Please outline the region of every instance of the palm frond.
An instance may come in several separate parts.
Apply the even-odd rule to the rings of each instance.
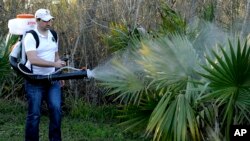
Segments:
[[[0,74],[1,78],[2,78],[7,75],[10,74],[10,69],[11,71],[10,67],[11,68],[9,64],[9,57],[10,49],[15,42],[17,41],[18,37],[17,35],[8,35],[7,39],[6,40],[8,41],[5,41],[5,37],[1,37],[0,40],[0,67],[1,65],[0,70]]]
[[[144,94],[140,101],[141,102],[137,105],[132,104],[128,105],[126,105],[120,110],[121,114],[121,115],[117,117],[120,118],[123,120],[119,125],[122,126],[126,126],[125,132],[126,131],[128,130],[137,132],[138,131],[144,131],[148,122],[149,118],[158,102],[158,97],[160,96],[156,94],[155,96],[154,91],[146,91],[146,94]]]
[[[242,96],[249,97],[249,91],[248,93],[249,86],[250,72],[249,74],[250,68],[250,48],[246,45],[246,41],[242,47],[239,38],[235,48],[231,41],[228,41],[228,45],[229,51],[220,46],[221,54],[214,52],[215,60],[211,58],[207,58],[210,66],[202,66],[207,73],[199,73],[209,81],[212,92],[204,95],[201,99],[204,101],[212,101],[221,108],[221,114],[223,118],[221,119],[222,125],[222,129],[224,129],[227,139],[229,136],[229,128],[231,124],[236,123],[242,123],[242,121],[249,121],[249,110],[245,110],[249,108],[250,101],[242,99]]]
[[[167,92],[162,98],[156,107],[152,114],[148,124],[147,129],[148,134],[152,132],[154,132],[154,140],[172,140],[179,141],[186,140],[190,138],[192,138],[192,140],[200,140],[200,136],[199,129],[198,125],[195,119],[196,119],[195,113],[187,100],[183,94],[178,94],[175,99],[174,97],[173,99],[173,94]]]
[[[154,40],[146,40],[141,43],[141,48],[139,49],[138,56],[140,56],[137,61],[139,65],[143,67],[149,77],[154,78],[154,82],[163,87],[180,81],[184,79],[188,76],[195,77],[197,78],[195,71],[200,69],[198,56],[192,45],[186,37],[182,37],[178,35],[173,35],[171,38],[167,37],[161,38]]]

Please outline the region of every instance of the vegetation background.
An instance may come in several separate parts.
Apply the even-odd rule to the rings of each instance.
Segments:
[[[136,30],[142,26],[148,33],[157,37],[163,34],[168,35],[172,33],[187,34],[190,29],[188,25],[196,23],[197,19],[201,19],[210,23],[222,30],[218,30],[214,29],[209,32],[209,36],[205,36],[202,38],[219,38],[226,36],[223,32],[243,37],[247,36],[250,30],[248,26],[250,21],[250,1],[234,0],[205,0],[201,1],[191,0],[153,0],[70,0],[42,0],[38,1],[16,0],[0,0],[0,23],[1,29],[0,34],[1,40],[1,55],[4,56],[5,37],[8,33],[8,20],[16,17],[17,14],[24,13],[33,13],[39,8],[47,8],[51,10],[52,14],[55,18],[53,27],[58,32],[60,39],[60,53],[70,58],[68,64],[73,67],[79,68],[86,66],[91,69],[95,69],[104,64],[120,51],[130,46],[134,42],[138,41]],[[64,105],[65,111],[74,117],[80,117],[84,113],[86,114],[85,110],[88,105],[95,106],[120,106],[125,103],[125,111],[134,108],[130,100],[121,102],[113,101],[116,97],[116,95],[103,96],[112,90],[117,90],[113,94],[119,92],[123,94],[129,91],[129,87],[125,90],[120,88],[118,91],[112,83],[103,84],[105,87],[100,86],[99,80],[68,80],[64,89],[65,102]],[[1,65],[0,72],[1,77],[0,96],[4,101],[13,100],[24,105],[25,100],[22,79],[17,76],[10,70],[6,59],[2,56],[0,64]],[[177,133],[173,131],[176,136],[170,138],[166,137],[169,133],[164,132],[165,127],[159,127],[158,122],[148,124],[141,121],[144,125],[142,130],[137,129],[137,131],[145,131],[145,126],[147,126],[147,137],[157,140],[192,140],[209,140],[207,136],[191,129],[196,128],[201,129],[203,123],[187,124],[187,132],[191,133],[185,136],[185,132]],[[211,123],[207,128],[215,129],[214,138],[224,140],[228,130],[227,125],[217,129],[217,117],[220,112],[212,110]],[[147,109],[143,109],[151,114],[153,110],[150,106],[157,107],[155,103],[162,102],[160,99],[165,97],[161,94],[154,96],[152,105],[146,105]],[[211,104],[214,109],[218,110],[225,100],[220,103],[216,102]],[[160,89],[156,89],[152,92],[150,88],[146,93],[161,93],[166,90]],[[169,86],[158,82],[158,87],[170,88]],[[140,100],[136,99],[130,98],[135,100],[136,106],[142,106]],[[233,122],[228,116],[221,120],[224,122],[227,118],[228,124]],[[195,38],[198,34],[193,34],[189,33],[191,37]],[[145,116],[147,121],[154,116]],[[196,112],[201,112],[199,108],[195,108]],[[163,129],[156,133],[155,129]],[[206,75],[202,75],[206,78],[211,78]],[[126,68],[120,68],[123,72]],[[236,113],[233,111],[231,117]],[[246,116],[250,113],[247,110]],[[107,81],[112,79],[107,77]],[[203,103],[206,107],[208,103]],[[105,119],[103,116],[101,111],[101,117]],[[129,125],[134,125],[130,121]],[[138,123],[133,126],[141,125]],[[214,118],[216,122],[212,123]],[[178,138],[179,135],[184,138]],[[133,40],[136,35],[137,39]],[[119,98],[123,97],[118,94]],[[111,108],[109,111],[115,110]],[[117,116],[113,115],[112,118]],[[196,118],[200,117],[195,115]],[[91,116],[86,117],[91,118]],[[179,127],[181,129],[186,129]]]

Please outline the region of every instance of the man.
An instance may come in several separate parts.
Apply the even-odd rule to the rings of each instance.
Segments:
[[[41,113],[40,111],[42,100],[45,100],[48,106],[50,114],[49,116],[50,120],[49,127],[49,141],[61,141],[61,84],[59,81],[45,82],[32,82],[26,80],[25,85],[26,94],[28,102],[28,112],[26,122],[25,137],[25,141],[39,141],[39,125]],[[34,31],[38,34],[39,40],[39,45],[40,46],[36,47],[36,41],[34,37],[31,33],[27,33],[24,39],[24,45],[28,60],[25,67],[29,68],[34,74],[47,75],[55,72],[55,68],[59,68],[65,66],[65,62],[59,59],[58,48],[58,43],[55,39],[50,30],[52,24],[53,16],[51,16],[50,11],[46,9],[40,9],[36,11],[35,15],[37,26]]]

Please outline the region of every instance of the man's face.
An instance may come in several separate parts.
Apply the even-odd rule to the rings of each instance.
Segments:
[[[47,30],[51,28],[52,24],[52,19],[48,21],[45,21],[41,19],[39,20],[38,21],[38,27],[42,30]]]

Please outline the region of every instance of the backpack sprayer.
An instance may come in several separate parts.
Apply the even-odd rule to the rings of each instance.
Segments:
[[[22,40],[20,39],[13,47],[11,52],[9,56],[9,60],[10,64],[15,71],[19,74],[22,75],[25,79],[33,81],[44,81],[50,80],[48,81],[59,80],[76,79],[89,78],[93,77],[93,74],[91,70],[87,69],[78,69],[67,66],[59,69],[55,72],[49,75],[38,75],[34,74],[25,66],[26,60],[26,54],[24,48],[23,46],[22,48]],[[19,35],[22,39],[26,33],[26,32],[35,28],[36,22],[33,14],[20,14],[14,19],[10,19],[8,22],[9,33],[12,35]],[[64,69],[68,69],[75,70],[72,72],[63,73]]]

